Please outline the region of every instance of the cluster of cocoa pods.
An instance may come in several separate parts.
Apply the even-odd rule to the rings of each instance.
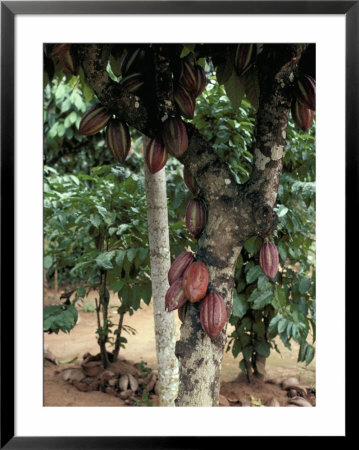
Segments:
[[[274,243],[267,240],[265,240],[260,249],[259,258],[260,267],[265,275],[271,280],[275,277],[278,271],[279,265],[279,256],[278,251]]]
[[[296,79],[294,90],[294,96],[291,107],[291,111],[294,122],[301,130],[306,131],[310,128],[314,119],[314,114],[316,107],[316,80],[309,75],[302,75]]]
[[[196,259],[193,253],[184,250],[176,259],[173,263],[168,273],[168,279],[170,286],[165,297],[165,309],[169,312],[177,309],[180,320],[184,323],[185,311],[188,302],[196,303],[201,301],[200,312],[200,320],[202,328],[209,337],[213,340],[217,338],[225,325],[227,320],[227,314],[225,304],[223,298],[216,292],[212,290],[208,291],[209,277],[208,269],[204,263]]]
[[[235,71],[239,77],[245,74],[253,65],[255,61],[257,54],[257,48],[256,44],[238,44],[235,50],[233,62]]]

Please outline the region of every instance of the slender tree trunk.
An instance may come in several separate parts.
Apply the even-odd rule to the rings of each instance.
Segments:
[[[173,312],[169,313],[165,311],[165,295],[169,286],[168,283],[167,274],[170,267],[170,256],[167,202],[165,168],[153,175],[150,173],[145,164],[145,175],[147,208],[148,228],[150,252],[152,287],[152,293],[154,309],[155,334],[159,379],[159,394],[161,406],[174,406],[177,395],[178,387],[178,363],[175,355],[176,333]],[[143,138],[144,145],[146,145],[147,139]]]
[[[118,358],[118,356],[120,349],[120,340],[122,329],[123,322],[125,313],[121,313],[120,315],[119,322],[117,330],[118,331],[116,337],[115,345],[113,353],[113,362],[116,362]]]
[[[58,290],[58,271],[56,263],[56,255],[54,255],[55,270],[54,271],[54,288],[57,293]]]

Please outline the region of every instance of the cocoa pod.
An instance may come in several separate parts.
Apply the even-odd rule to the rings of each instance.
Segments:
[[[71,46],[71,44],[54,44],[51,51],[51,57],[53,58],[57,57],[58,58],[70,50]]]
[[[79,125],[79,133],[87,136],[95,134],[105,127],[107,123],[111,118],[112,114],[108,112],[106,108],[100,104],[97,104],[85,112],[83,116]]]
[[[234,67],[236,72],[238,76],[240,76],[247,72],[252,66],[256,55],[256,44],[238,44],[235,51],[234,60]]]
[[[304,106],[303,104],[296,100],[295,99],[292,103],[291,111],[293,120],[298,127],[299,128],[304,131],[308,131],[314,119],[314,111]]]
[[[188,137],[186,127],[182,120],[179,118],[169,118],[163,123],[162,137],[164,145],[167,151],[172,155],[176,157],[180,156],[187,150],[188,146]]]
[[[141,48],[137,48],[128,50],[121,63],[121,67],[120,68],[122,76],[125,77],[131,74],[140,72],[143,68],[145,61],[145,50]]]
[[[136,392],[138,390],[139,386],[138,382],[135,377],[131,374],[129,372],[128,376],[129,384],[130,389],[134,392]]]
[[[165,165],[168,159],[168,153],[164,147],[160,138],[154,137],[156,138],[151,139],[146,147],[145,152],[145,161],[148,168],[151,174],[154,174],[162,169]]]
[[[260,266],[263,272],[268,278],[272,280],[276,275],[278,271],[279,263],[279,255],[276,247],[274,243],[266,241],[261,245],[259,256],[259,260]]]
[[[174,95],[174,99],[177,106],[179,110],[184,117],[188,119],[193,119],[194,115],[195,105],[195,99],[193,95],[189,91],[179,84],[175,88]]]
[[[187,298],[185,296],[183,292],[182,285],[182,279],[178,279],[171,285],[167,292],[165,296],[165,309],[168,313],[182,306],[187,302]]]
[[[106,142],[107,146],[114,157],[117,161],[123,164],[124,163],[129,152],[131,147],[131,140],[129,130],[126,124],[117,119],[112,119],[109,123],[106,130]]]
[[[144,391],[145,392],[151,392],[153,390],[157,380],[157,377],[155,373],[152,373],[147,385],[145,386]]]
[[[188,230],[193,237],[198,238],[202,232],[205,226],[206,222],[206,211],[203,202],[199,199],[191,199],[188,203],[186,209],[186,226]]]
[[[294,89],[296,100],[298,101],[307,108],[315,111],[316,107],[316,81],[311,76],[307,75],[303,75],[297,79],[295,86],[295,91]]]
[[[182,278],[185,271],[189,265],[193,263],[195,259],[193,254],[191,252],[185,251],[181,253],[180,253],[171,266],[168,272],[168,280],[170,285],[171,285],[177,280]]]
[[[128,375],[125,374],[120,377],[118,383],[119,389],[122,391],[126,391],[128,389],[129,383],[129,379]]]
[[[192,303],[197,302],[204,298],[208,287],[209,279],[209,275],[208,270],[206,266],[203,262],[197,261],[189,266],[186,270],[183,277],[182,283],[182,287],[185,297]]]
[[[60,63],[65,70],[71,74],[74,75],[77,73],[78,69],[78,65],[75,58],[71,53],[71,49],[68,50],[68,51],[63,54],[60,55],[59,58]]]
[[[179,83],[186,89],[190,92],[194,92],[197,90],[198,84],[198,79],[197,81],[198,73],[196,67],[191,63],[189,58],[185,58],[181,59],[181,69],[179,79]]]
[[[206,296],[203,300],[200,311],[200,321],[202,328],[206,333],[212,340],[216,339],[222,330],[227,320],[227,314],[225,304],[223,298],[217,293],[211,290]]]
[[[195,65],[195,66],[197,73],[197,84],[196,88],[194,92],[195,97],[196,97],[200,96],[203,92],[206,86],[206,82],[207,82],[206,78],[206,74],[203,68],[199,65]]]
[[[178,316],[181,322],[184,323],[186,313],[187,303],[186,303],[179,308],[178,309]]]
[[[120,83],[122,87],[129,91],[130,93],[134,93],[138,91],[143,85],[144,83],[144,79],[142,74],[140,73],[134,73],[122,78],[122,79]]]
[[[195,177],[193,177],[186,166],[184,166],[183,173],[183,178],[186,185],[189,190],[193,195],[197,195],[199,193],[200,189],[196,181]]]

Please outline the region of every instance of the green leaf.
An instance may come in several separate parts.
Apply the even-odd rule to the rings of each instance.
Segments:
[[[116,253],[115,262],[120,269],[122,269],[124,259],[126,255],[126,251],[124,250],[118,250]]]
[[[248,304],[244,295],[238,295],[236,289],[234,289],[233,294],[233,306],[232,315],[236,317],[242,318],[245,314],[246,313],[248,308]]]
[[[250,296],[248,300],[249,302],[253,302],[252,307],[252,309],[263,309],[266,305],[270,304],[274,296],[272,290],[262,291],[257,290],[259,289],[255,289]]]
[[[281,286],[276,284],[274,294],[276,300],[281,307],[285,307],[286,303],[286,294],[285,289]]]
[[[235,340],[232,348],[232,353],[235,359],[237,357],[241,350],[241,346],[239,340]]]
[[[304,279],[300,280],[298,287],[301,294],[303,294],[308,291],[311,285],[311,281],[310,278],[302,278]]]
[[[92,225],[96,228],[97,228],[101,225],[102,221],[100,216],[96,214],[90,214],[90,215],[89,219]]]
[[[246,346],[246,347],[242,349],[242,353],[245,360],[248,361],[249,361],[252,356],[253,352],[253,348],[250,344],[250,346]]]
[[[308,347],[306,352],[305,359],[306,365],[309,365],[312,360],[313,360],[315,353],[314,347],[308,344]]]
[[[277,329],[278,323],[282,318],[283,317],[279,314],[275,316],[274,316],[270,322],[268,328],[268,332],[273,335],[277,333]]]
[[[287,323],[288,325],[287,319],[283,318],[281,318],[278,324],[278,328],[277,326],[278,332],[279,334],[283,333],[286,329],[287,327]]]
[[[53,263],[53,259],[51,255],[47,255],[46,257],[45,255],[44,262],[44,268],[45,270],[49,270]]]
[[[233,70],[231,77],[230,75],[229,79],[224,83],[225,90],[227,95],[231,102],[233,109],[237,110],[240,106],[244,95],[244,91],[245,87],[243,83]]]
[[[126,255],[127,253],[127,259],[130,261],[128,262],[133,262],[134,258],[135,258],[137,253],[137,249],[135,248],[130,248],[129,250],[128,248]]]
[[[226,56],[225,60],[218,64],[218,66],[216,70],[216,77],[219,85],[226,83],[228,81],[232,74],[233,70],[233,62],[231,58]]]
[[[115,293],[119,293],[125,284],[122,280],[117,280],[110,285],[110,289]]]
[[[257,253],[259,250],[262,244],[262,239],[256,236],[254,236],[250,238],[244,243],[244,247],[247,252],[253,255]]]
[[[97,266],[106,270],[112,269],[113,267],[112,260],[115,254],[115,251],[109,251],[111,252],[106,252],[100,253],[97,257],[95,261],[96,261]]]
[[[263,341],[258,341],[260,342],[256,342],[255,347],[255,351],[260,355],[264,357],[268,357],[270,354],[270,346],[267,342]]]
[[[259,265],[258,265],[251,267],[251,269],[247,272],[246,276],[246,280],[248,284],[250,284],[257,280],[259,276],[263,274],[263,273]]]
[[[258,110],[259,104],[259,96],[260,92],[257,69],[253,68],[247,72],[247,73],[240,77],[244,86],[246,97],[253,107]]]

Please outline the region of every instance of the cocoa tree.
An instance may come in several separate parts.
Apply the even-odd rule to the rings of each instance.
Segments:
[[[117,45],[72,45],[64,49],[61,44],[50,49],[54,60],[70,73],[80,72],[84,88],[92,89],[108,116],[99,129],[113,116],[152,139],[152,147],[146,151],[146,163],[149,152],[153,171],[163,166],[166,150],[156,140],[164,139],[167,150],[181,162],[198,187],[197,197],[206,209],[205,227],[198,236],[197,262],[203,262],[209,273],[209,290],[215,292],[223,298],[228,319],[231,315],[236,263],[245,243],[252,237],[269,238],[279,224],[275,208],[286,142],[286,132],[290,110],[298,126],[304,130],[308,129],[314,118],[313,105],[303,104],[297,79],[308,48],[307,44],[269,45],[244,44],[238,45],[197,45],[185,50],[182,45],[147,45],[140,48]],[[239,107],[244,93],[256,110],[254,136],[251,151],[253,159],[250,175],[245,183],[239,183],[238,178],[214,149],[212,143],[206,139],[206,133],[189,122],[183,122],[179,117],[194,118],[195,98],[202,90],[203,73],[198,62],[205,60],[210,70],[216,71],[217,79],[224,84],[234,109]],[[177,406],[214,406],[218,404],[220,370],[226,339],[227,320],[218,336],[212,339],[204,333],[200,320],[200,302],[188,302],[182,317],[181,337],[175,348],[180,366],[180,380]],[[165,125],[173,118],[174,122],[164,134]],[[177,144],[172,146],[168,133]],[[93,110],[85,119],[90,121]]]

